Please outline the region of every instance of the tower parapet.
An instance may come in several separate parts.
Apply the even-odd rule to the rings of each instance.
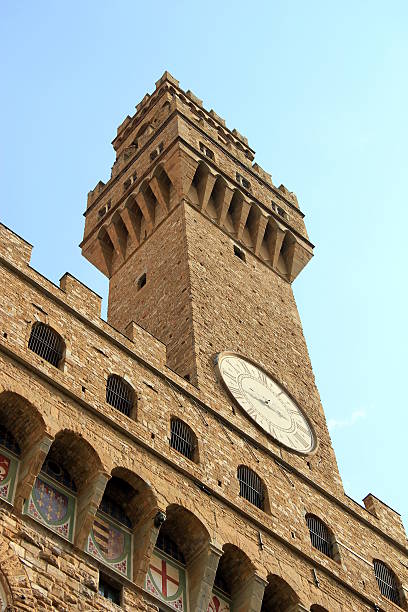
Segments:
[[[269,174],[253,161],[255,152],[249,147],[247,139],[235,129],[229,130],[224,119],[211,110],[206,112],[201,101],[191,91],[183,92],[177,80],[165,71],[152,95],[146,95],[138,105],[134,117],[126,117],[113,141],[116,157],[110,180],[105,184],[101,182],[89,193],[84,236],[81,246],[84,255],[109,278],[156,229],[173,208],[184,200],[196,207],[246,249],[251,251],[286,280],[292,282],[312,256],[313,246],[309,240],[296,197],[283,186],[275,187]]]

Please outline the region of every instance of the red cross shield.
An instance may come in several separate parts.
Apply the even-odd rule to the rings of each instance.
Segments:
[[[178,568],[168,563],[165,559],[161,559],[156,555],[154,555],[150,567],[151,572],[155,585],[164,598],[165,599],[173,597],[177,592],[179,587],[180,581],[179,571]]]
[[[4,480],[7,476],[9,471],[10,463],[10,459],[4,455],[0,454],[0,482]]]

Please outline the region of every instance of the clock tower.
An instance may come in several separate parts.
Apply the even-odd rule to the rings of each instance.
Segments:
[[[0,223],[0,610],[76,610],[166,612],[393,612],[408,608],[408,545],[400,515],[370,493],[361,506],[344,493],[292,291],[292,283],[312,257],[313,250],[296,196],[283,186],[275,186],[270,175],[257,164],[247,139],[166,73],[136,107],[136,113],[123,121],[112,144],[117,154],[108,182],[100,182],[88,195],[82,253],[109,278],[108,322],[100,317],[101,298],[67,272],[58,287],[30,266],[31,245]]]
[[[333,493],[343,490],[292,290],[292,283],[312,257],[313,249],[296,196],[283,185],[275,187],[271,175],[254,162],[254,152],[242,134],[227,127],[225,121],[212,110],[207,112],[195,94],[181,90],[178,82],[168,72],[157,82],[154,96],[145,95],[134,117],[126,117],[113,141],[116,157],[108,185],[101,183],[89,194],[82,253],[109,278],[108,322],[124,333],[132,321],[143,327],[167,346],[167,366],[186,379],[214,404],[222,416],[277,455],[293,464]],[[299,409],[314,434],[308,459],[288,450],[291,443],[285,434],[272,436],[229,397],[216,369],[217,355],[229,350],[250,360],[271,377]]]
[[[283,185],[275,186],[270,174],[254,162],[254,152],[244,135],[232,128],[213,110],[205,110],[202,101],[165,71],[152,94],[146,94],[133,116],[126,116],[113,141],[116,157],[108,183],[101,182],[88,194],[82,254],[109,278],[108,324],[131,342],[148,365],[160,345],[166,349],[154,367],[159,383],[139,379],[137,419],[143,433],[144,461],[158,490],[164,489],[162,505],[164,526],[152,536],[144,526],[144,542],[156,542],[156,548],[138,550],[134,566],[144,560],[138,575],[148,593],[166,603],[165,610],[178,609],[188,612],[323,612],[391,610],[405,607],[408,560],[406,536],[399,516],[370,493],[361,507],[344,493],[291,285],[312,257],[313,249],[297,197]],[[212,544],[199,545],[197,513]],[[163,436],[164,420],[171,425]]]

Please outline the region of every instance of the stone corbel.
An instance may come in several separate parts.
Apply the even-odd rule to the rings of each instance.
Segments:
[[[171,159],[165,161],[164,167],[169,178],[177,193],[177,200],[184,196],[188,195],[197,167],[197,160],[193,159],[182,152],[178,152],[177,154],[173,155]]]
[[[272,230],[268,242],[268,249],[270,254],[272,267],[275,269],[277,268],[278,261],[282,246],[285,235],[285,228],[277,222],[273,220],[270,220],[270,226]]]
[[[100,271],[108,277],[110,277],[112,272],[112,267],[113,245],[109,249],[109,245],[104,241],[100,235],[99,234],[97,238],[91,244],[87,251],[83,253],[87,259],[91,261]]]
[[[126,246],[123,242],[122,238],[119,234],[116,224],[112,221],[106,228],[107,232],[115,250],[120,260],[123,261],[125,257],[126,251]]]
[[[163,194],[158,180],[156,176],[152,176],[154,177],[149,181],[149,185],[153,193],[157,200],[162,211],[163,216],[166,216],[168,212],[168,203],[166,202]]]
[[[142,192],[138,192],[135,197],[137,203],[140,208],[145,219],[146,226],[148,236],[152,233],[154,226],[154,211],[152,211],[150,206]]]
[[[218,221],[218,222],[222,228],[225,222],[226,217],[234,192],[231,188],[226,185],[223,186],[222,201]]]
[[[284,251],[284,256],[286,265],[288,272],[288,279],[291,283],[296,278],[301,271],[310,260],[313,254],[290,233],[288,233],[289,238],[288,243]]]
[[[246,222],[250,211],[251,205],[250,203],[243,199],[240,204],[239,216],[236,229],[237,237],[238,240],[241,240],[244,228],[245,228]]]
[[[137,234],[136,221],[135,223],[134,214],[129,208],[126,207],[120,211],[120,216],[129,234],[132,245],[136,248],[139,246],[139,238]]]
[[[203,213],[206,209],[214,186],[216,178],[211,172],[207,171],[205,175],[201,180],[197,188],[198,197],[200,206]]]
[[[30,447],[24,454],[20,463],[14,503],[15,508],[18,513],[22,512],[24,503],[29,496],[33,488],[36,478],[40,471],[51,446],[53,441],[51,436],[45,435]]]
[[[148,570],[151,557],[155,547],[161,524],[165,518],[165,511],[156,508],[150,510],[137,521],[133,541],[133,581],[139,586],[143,587],[146,575]]]
[[[258,214],[253,230],[253,236],[252,236],[254,247],[254,251],[255,255],[259,256],[260,251],[261,247],[267,224],[270,216],[259,208],[258,207]]]
[[[98,509],[104,493],[106,485],[110,478],[110,475],[104,472],[99,472],[83,486],[81,491],[77,498],[76,524],[74,542],[82,550],[85,548],[86,542],[92,526],[96,512]]]
[[[215,577],[219,561],[223,553],[222,549],[219,548],[210,542],[206,547],[199,552],[189,563],[187,567],[189,582],[189,595],[190,609],[196,611],[207,611],[210,601]]]
[[[232,609],[237,612],[260,612],[262,607],[264,592],[267,585],[266,581],[256,574],[251,576],[237,593],[233,595],[231,603]]]

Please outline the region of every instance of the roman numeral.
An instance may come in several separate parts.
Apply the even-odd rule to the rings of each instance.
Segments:
[[[258,414],[256,410],[252,407],[248,407],[247,409],[247,413],[255,420],[257,420],[258,416]]]
[[[268,387],[267,381],[267,377],[266,376],[261,370],[257,370],[258,376],[259,381],[266,387]]]
[[[239,371],[232,361],[228,359],[223,360],[223,364],[224,368],[227,367],[231,368],[236,374],[237,376],[239,373]]]
[[[274,436],[275,438],[277,437],[276,434],[275,430],[271,423],[269,421],[269,428],[268,426],[270,434]]]
[[[236,382],[236,376],[233,374],[225,370],[222,371],[223,376],[229,378],[231,381]]]
[[[307,446],[306,440],[298,433],[300,432],[295,432],[294,437],[300,444],[302,448],[306,448]]]

